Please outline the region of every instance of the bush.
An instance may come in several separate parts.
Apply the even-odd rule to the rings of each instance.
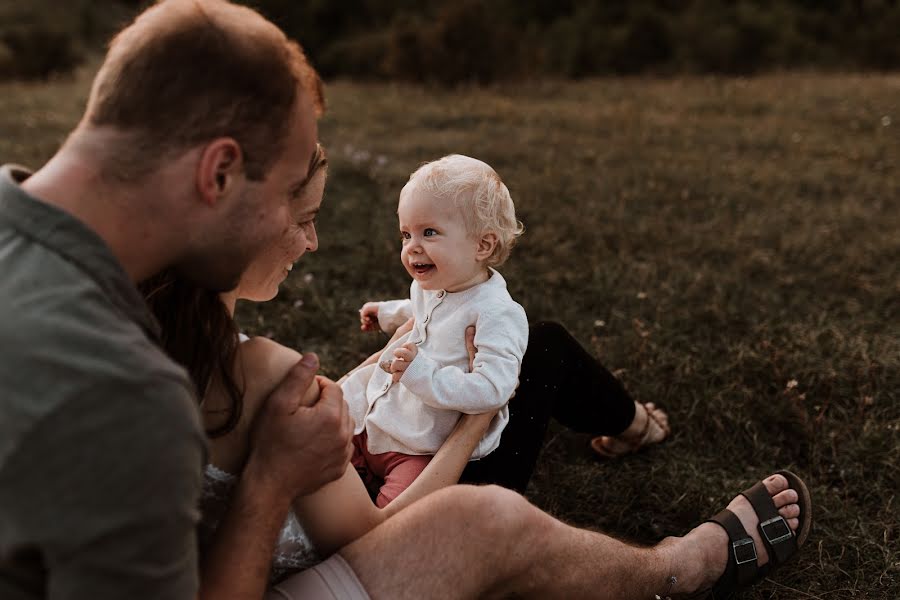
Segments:
[[[324,77],[378,78],[451,85],[548,76],[583,77],[607,74],[672,73],[682,72],[744,74],[779,68],[868,69],[900,69],[900,3],[896,0],[637,0],[626,2],[595,0],[343,0],[235,0],[254,6],[300,42]],[[100,48],[114,28],[152,0],[111,0],[107,2],[42,0],[0,0],[0,77],[43,77],[72,68],[88,48]]]
[[[0,0],[0,79],[36,79],[70,71],[80,63],[91,48],[98,48],[135,10],[134,6],[113,2],[96,3],[89,0],[72,0],[62,3],[52,0],[30,0],[26,2],[11,0]]]
[[[515,34],[510,26],[498,22],[484,4],[476,0],[441,6],[434,20],[402,19],[393,25],[386,54],[385,71],[390,78],[453,85],[463,83],[483,83],[520,77],[527,72],[523,59],[523,39]]]
[[[633,19],[627,27],[620,43],[610,58],[610,66],[616,73],[639,73],[669,62],[673,54],[673,43],[667,22],[662,16],[655,12],[643,12]]]
[[[385,64],[392,31],[376,31],[340,40],[326,47],[319,53],[318,58],[312,59],[317,68],[323,76],[337,76],[348,77],[363,80],[381,78],[386,76]]]
[[[81,62],[82,54],[76,47],[76,43],[71,33],[65,31],[37,26],[23,26],[3,31],[0,35],[0,43],[6,52],[0,52],[0,77],[26,79],[45,78],[54,73],[68,72]],[[6,61],[2,59],[6,54]]]

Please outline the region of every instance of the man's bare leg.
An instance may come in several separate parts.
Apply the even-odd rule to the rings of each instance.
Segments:
[[[678,581],[670,593],[674,594],[709,588],[724,571],[727,558],[728,538],[721,526],[706,522],[683,537],[667,538],[651,549],[632,546],[602,534],[573,528],[547,515],[513,492],[497,487],[454,486],[433,494],[402,511],[341,551],[373,598],[486,598],[503,596],[630,599],[645,600],[668,590],[667,579],[674,574]],[[767,489],[793,530],[799,525],[798,495],[781,475],[765,479]],[[747,500],[738,495],[729,505],[756,541],[760,565],[768,560],[756,528],[758,520]]]

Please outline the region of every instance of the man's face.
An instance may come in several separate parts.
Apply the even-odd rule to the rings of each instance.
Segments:
[[[193,259],[183,262],[179,270],[183,275],[201,286],[214,291],[230,291],[236,287],[242,275],[254,259],[284,237],[288,229],[294,225],[296,200],[306,181],[311,158],[316,149],[317,129],[314,110],[307,94],[301,93],[284,151],[261,182],[241,179],[239,188],[222,208],[217,220],[219,225],[205,237],[202,250],[194,253]]]

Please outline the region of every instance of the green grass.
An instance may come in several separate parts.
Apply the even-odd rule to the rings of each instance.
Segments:
[[[400,264],[395,215],[397,195],[409,172],[422,162],[453,152],[471,154],[492,164],[508,184],[527,231],[503,271],[513,294],[533,319],[559,319],[622,380],[637,399],[661,403],[671,414],[674,435],[665,445],[606,465],[594,462],[586,449],[587,438],[553,426],[528,495],[533,502],[567,521],[644,542],[685,531],[723,506],[735,492],[777,467],[793,468],[811,483],[817,522],[801,558],[743,598],[900,598],[900,133],[900,77],[800,75],[745,79],[641,79],[532,84],[509,88],[430,91],[412,87],[334,83],[328,87],[329,112],[321,124],[321,138],[330,151],[330,179],[320,223],[320,250],[304,258],[275,302],[239,309],[245,329],[321,355],[327,373],[336,377],[379,346],[385,338],[358,332],[356,309],[366,300],[404,296],[409,282]],[[78,118],[88,80],[83,76],[42,86],[0,85],[0,157],[36,166],[48,157]]]

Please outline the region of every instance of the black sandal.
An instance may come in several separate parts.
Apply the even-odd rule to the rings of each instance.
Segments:
[[[735,514],[726,508],[708,521],[716,523],[723,527],[729,536],[730,550],[725,571],[712,589],[709,597],[715,600],[731,598],[734,593],[749,586],[765,577],[772,571],[792,558],[805,543],[808,537],[812,521],[810,493],[805,483],[794,473],[785,470],[776,472],[786,478],[790,488],[797,492],[800,509],[800,525],[796,531],[792,532],[785,519],[780,515],[763,483],[759,482],[741,493],[750,503],[759,519],[758,529],[770,560],[764,565],[758,567],[756,545]]]

